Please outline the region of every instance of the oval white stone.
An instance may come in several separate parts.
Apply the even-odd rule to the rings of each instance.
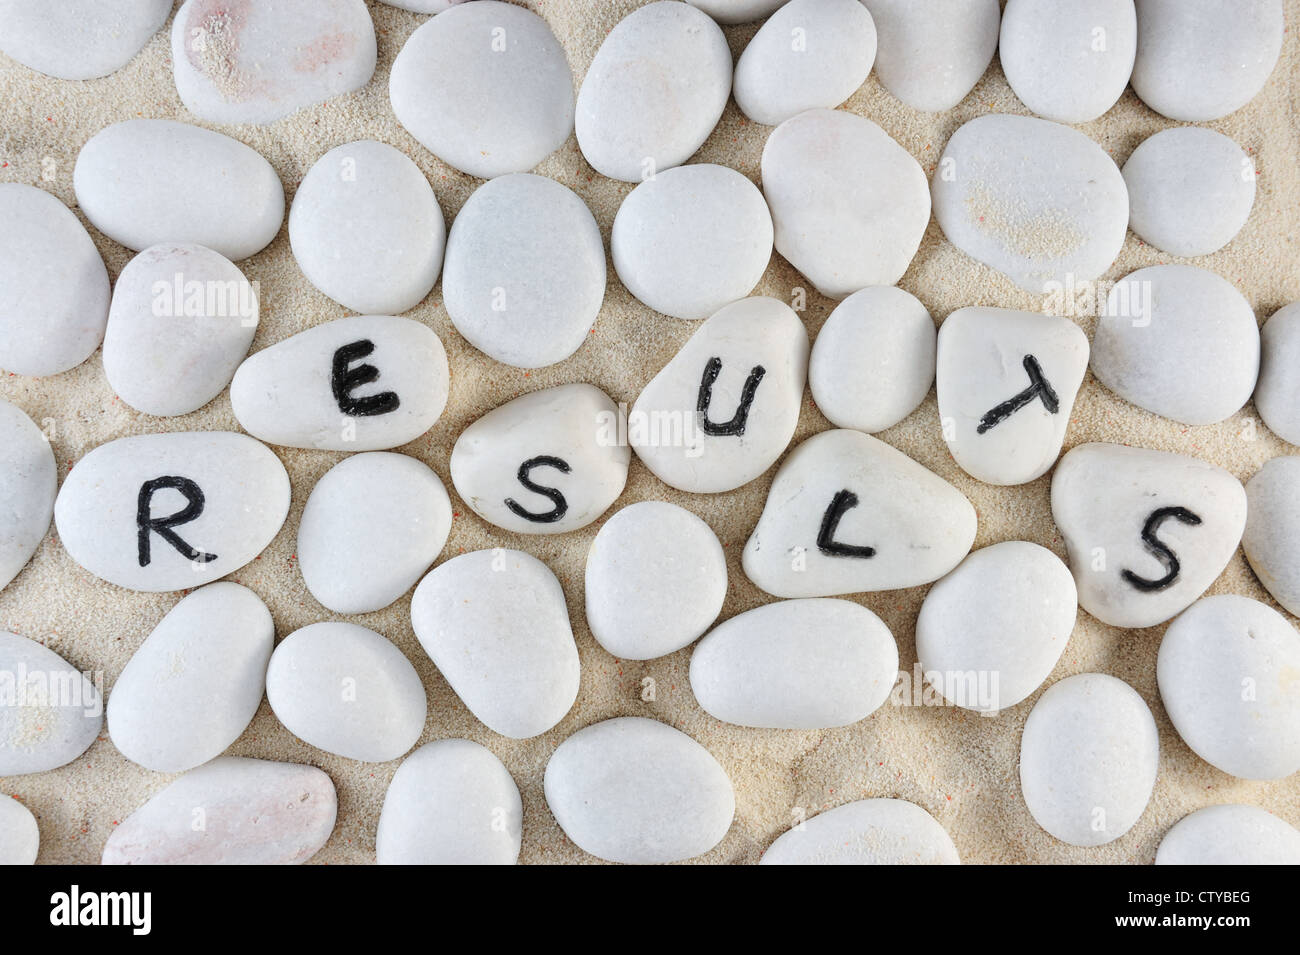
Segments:
[[[0,793],[0,866],[35,864],[39,849],[39,828],[33,814],[18,800]]]
[[[611,30],[596,53],[581,84],[576,103],[576,137],[585,159],[598,173],[616,179],[635,183],[686,161],[707,139],[721,116],[731,90],[732,62],[725,36],[713,20],[690,5],[662,0],[634,10]]]
[[[334,784],[324,772],[311,766],[238,757],[220,757],[186,773],[162,790],[114,829],[103,851],[103,865],[142,865],[195,864],[251,865],[300,864],[312,856],[325,844],[333,829],[338,808]],[[203,807],[203,827],[195,826],[195,807]]]
[[[1262,585],[1282,606],[1294,615],[1300,616],[1300,456],[1282,456],[1269,460],[1245,485],[1248,504],[1242,547],[1248,561]]]
[[[522,837],[522,802],[517,788],[507,769],[489,749],[465,739],[448,739],[425,744],[405,759],[394,775],[385,796],[376,834],[377,862],[382,865],[514,865],[518,859]]]
[[[720,842],[730,827],[735,810],[735,796],[727,774],[708,750],[685,734],[665,724],[646,718],[624,717],[604,721],[577,731],[557,747],[545,770],[544,787],[547,804],[565,834],[584,851],[608,861],[632,864],[657,864],[683,860],[703,854]]]
[[[78,462],[64,480],[54,506],[55,522],[60,541],[75,561],[93,574],[118,585],[138,591],[159,592],[195,588],[233,572],[253,560],[273,539],[287,516],[291,489],[285,467],[269,449],[246,435],[218,431],[147,434],[122,438],[97,447]],[[177,538],[175,544],[155,529],[142,537],[138,520],[142,495],[151,521]],[[199,513],[180,523],[166,524],[167,517],[182,516],[199,502]]]
[[[96,0],[92,2],[61,0],[0,0],[0,50],[32,69],[60,79],[85,80],[106,76],[122,68],[140,51],[163,25],[173,6],[173,0]]]
[[[1300,865],[1300,831],[1261,807],[1241,804],[1223,804],[1204,808],[1185,816],[1166,833],[1156,852],[1155,865]]]
[[[1082,673],[1057,682],[1038,699],[1025,723],[1020,752],[1020,779],[1024,800],[1035,821],[1050,834],[1069,844],[1086,847],[1104,845],[1124,835],[1140,818],[1150,798],[1158,770],[1158,736],[1155,722],[1144,700],[1125,682],[1105,674]]]
[[[991,62],[999,37],[999,0],[879,0],[862,0],[872,15],[878,39],[875,67],[880,82],[892,95],[914,109],[929,112],[945,112],[963,99],[981,78]]]
[[[397,647],[374,630],[344,622],[324,622],[306,626],[288,635],[276,647],[266,673],[267,698],[276,716],[293,734],[313,746],[344,757],[367,762],[383,762],[401,757],[420,739],[427,713],[425,690],[414,667]]]
[[[284,192],[276,172],[262,156],[249,147],[220,133],[170,120],[139,119],[116,123],[95,134],[81,150],[73,173],[77,203],[91,223],[110,238],[138,252],[159,243],[192,243],[207,247],[236,262],[266,247],[279,231],[284,215]]]
[[[719,23],[726,25],[750,22],[768,16],[783,4],[786,0],[687,0],[693,5],[706,13]]]
[[[689,675],[692,690],[701,707],[720,721],[746,726],[782,729],[820,729],[850,725],[866,718],[886,701],[898,675],[898,649],[886,624],[866,607],[845,600],[814,599],[784,601],[759,607],[735,616],[716,627],[701,641],[692,654]]]
[[[16,406],[0,399],[0,591],[9,584],[31,559],[49,529],[57,486],[57,469],[52,449],[44,433]]]
[[[1261,331],[1261,365],[1254,396],[1255,405],[1265,425],[1276,434],[1291,444],[1300,445],[1300,301],[1279,309],[1266,322]]]
[[[293,254],[304,274],[319,291],[359,314],[398,314],[417,306],[432,290],[443,262],[446,227],[436,195],[417,165],[401,152],[384,143],[364,139],[333,148],[314,163],[298,187],[290,211],[288,227]]]
[[[36,642],[12,633],[0,631],[0,673],[11,674],[16,701],[0,707],[0,777],[44,772],[61,767],[81,756],[95,740],[103,723],[103,703],[98,691],[89,679],[59,655]],[[47,693],[41,694],[40,687],[48,688]]]
[[[449,370],[445,349],[433,330],[417,320],[390,316],[354,316],[318,324],[252,355],[239,366],[230,387],[231,406],[242,427],[263,441],[284,446],[355,452],[387,449],[405,444],[428,432],[447,405]]]
[[[554,574],[541,562],[524,552],[498,549],[467,553],[448,560],[429,573],[417,588],[411,604],[412,625],[420,643],[456,693],[476,717],[492,730],[513,739],[529,738],[549,730],[566,715],[576,699],[581,673],[563,591]]]
[[[188,770],[217,757],[244,732],[255,714],[263,696],[267,666],[274,645],[274,625],[268,608],[254,592],[233,582],[218,582],[191,592],[172,608],[135,652],[113,686],[106,711],[112,742],[125,757],[152,771],[173,773]]]
[[[856,801],[819,813],[777,838],[760,859],[761,865],[960,865],[957,849],[943,827],[921,807],[903,800],[878,798]]]
[[[492,358],[516,367],[539,368],[571,356],[585,342],[601,308],[606,286],[605,251],[599,227],[582,199],[555,180],[530,174],[512,174],[499,177],[479,187],[461,208],[449,234],[442,287],[446,310],[456,328],[471,344]]]

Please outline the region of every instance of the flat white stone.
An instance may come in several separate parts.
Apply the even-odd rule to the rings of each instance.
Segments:
[[[1244,779],[1279,780],[1300,770],[1300,696],[1295,690],[1300,667],[1300,636],[1286,618],[1265,604],[1240,595],[1226,594],[1207,597],[1192,605],[1169,626],[1159,648],[1157,675],[1162,702],[1180,736],[1195,753],[1222,771]]]
[[[1156,851],[1155,865],[1300,865],[1300,831],[1261,807],[1241,804],[1223,804],[1200,809],[1184,817],[1166,833]]]
[[[434,331],[420,321],[392,316],[354,316],[318,324],[252,355],[239,366],[230,387],[232,408],[242,428],[267,443],[293,447],[356,452],[395,448],[422,436],[436,423],[446,405],[450,372],[444,347]]]
[[[81,149],[74,170],[74,186],[79,206],[93,225],[110,238],[138,252],[159,243],[190,243],[203,245],[237,262],[266,247],[279,231],[284,215],[284,192],[278,176],[266,159],[249,147],[220,133],[171,120],[139,119],[116,123],[100,131]]]
[[[1093,281],[1111,266],[1123,245],[1128,223],[1128,201],[1124,180],[1113,160],[1092,139],[1069,127],[1034,117],[998,114],[979,116],[960,127],[946,144],[932,183],[934,214],[948,240],[969,256],[1005,275],[1020,288],[1035,294],[1046,294],[1066,284]]]
[[[768,16],[787,0],[687,0],[694,6],[708,14],[718,23],[726,25],[750,22]]]
[[[777,838],[760,859],[760,865],[959,865],[960,861],[956,848],[944,828],[925,809],[904,800],[879,798],[856,801],[819,813]]]
[[[486,521],[510,531],[528,534],[558,534],[582,528],[602,515],[624,490],[631,450],[618,440],[618,410],[610,398],[596,387],[579,382],[528,393],[488,412],[464,430],[453,446],[449,467],[454,486],[467,505]]]
[[[9,584],[28,563],[47,533],[52,516],[57,484],[57,469],[52,449],[44,434],[20,408],[0,399],[0,591]]]
[[[708,750],[684,733],[655,720],[625,716],[588,726],[572,735],[557,747],[545,769],[544,787],[547,804],[563,831],[580,849],[607,861],[635,864],[660,864],[692,858],[710,850],[728,833],[735,810],[735,797],[729,777]]]
[[[414,586],[441,553],[451,529],[452,513],[449,495],[434,470],[411,456],[388,452],[365,452],[348,457],[329,470],[311,490],[300,521],[297,540],[298,563],[308,589],[325,608],[343,614],[367,613],[386,608]]]
[[[612,179],[636,183],[684,162],[699,149],[718,123],[731,91],[732,60],[725,36],[713,20],[690,5],[661,0],[632,11],[608,33],[587,70],[576,100],[576,137],[585,159],[596,171]]]
[[[796,314],[784,303],[769,297],[753,297],[728,305],[707,320],[637,397],[628,419],[628,440],[646,466],[669,486],[695,493],[718,493],[742,486],[765,472],[788,447],[797,425],[803,395],[809,351],[807,331]]]
[[[185,774],[163,789],[114,829],[103,851],[103,865],[139,865],[198,864],[246,865],[299,864],[310,858],[324,845],[333,830],[337,811],[336,789],[327,774],[311,766],[238,757],[220,757]],[[202,826],[196,826],[196,809],[202,809]]]
[[[35,817],[25,806],[16,799],[0,793],[0,866],[34,864],[39,850],[39,830]]]
[[[9,677],[0,682],[6,703],[0,707],[0,777],[46,772],[63,766],[81,756],[97,738],[103,723],[103,702],[100,692],[88,677],[56,653],[34,641],[12,633],[0,631],[0,673]]]
[[[350,310],[363,314],[399,314],[416,306],[431,292],[442,266],[446,235],[445,219],[433,190],[418,166],[399,150],[381,142],[362,140],[333,148],[313,164],[296,191],[289,215],[289,236],[295,261],[315,287]]]
[[[893,285],[903,276],[919,246],[929,220],[931,204],[925,174],[915,159],[875,123],[849,112],[822,109],[806,111],[781,124],[768,138],[761,157],[762,189],[771,209],[775,228],[775,248],[824,295],[838,300],[868,285]]]
[[[851,97],[867,78],[876,55],[876,31],[870,14],[860,0],[790,0],[764,24],[745,47],[736,65],[732,88],[740,110],[752,121],[774,127],[806,109],[835,108]]]
[[[164,244],[150,247],[132,259],[120,273],[114,289],[103,346],[103,362],[108,383],[126,404],[146,414],[165,416],[187,414],[206,405],[226,388],[252,343],[259,318],[258,290],[230,260],[203,246]]]
[[[775,476],[762,513],[742,555],[745,574],[761,589],[777,597],[817,597],[906,588],[934,581],[952,570],[968,553],[975,537],[977,518],[971,503],[953,486],[888,444],[854,430],[831,430],[808,438],[788,455]]]
[[[470,343],[490,357],[515,367],[538,368],[566,359],[583,344],[596,321],[606,289],[605,249],[598,225],[584,202],[574,192],[552,179],[529,174],[506,174],[480,186],[463,205],[451,227],[442,285],[445,306],[454,326]]]
[[[1254,392],[1260,365],[1260,337],[1255,314],[1248,301],[1230,282],[1214,273],[1189,265],[1161,265],[1141,269],[1122,278],[1111,290],[1096,325],[1091,360],[1092,371],[1099,381],[1116,394],[1145,410],[1188,425],[1205,425],[1223,421],[1240,410]]]
[[[244,732],[260,705],[265,687],[266,670],[274,644],[274,625],[268,608],[253,591],[232,582],[217,582],[191,592],[172,608],[134,653],[112,688],[107,708],[108,728],[113,744],[127,758],[152,771],[174,773],[191,769],[220,755]]]
[[[288,514],[290,487],[287,472],[273,452],[248,436],[231,432],[207,431],[148,434],[121,438],[99,446],[82,458],[65,478],[53,511],[60,542],[78,564],[107,581],[136,591],[159,592],[196,588],[233,572],[255,559],[276,535]]]
[[[56,78],[71,80],[87,80],[109,75],[127,65],[163,25],[173,6],[172,0],[39,0],[0,0],[0,50],[26,66]]]
[[[1300,445],[1300,301],[1281,308],[1268,319],[1261,330],[1261,365],[1254,396],[1255,406],[1267,427],[1288,443]]]
[[[938,331],[936,392],[944,437],[955,460],[965,471],[983,482],[996,485],[1016,485],[1033,481],[1048,472],[1060,454],[1075,399],[1088,367],[1089,346],[1086,334],[1071,319],[1044,314],[985,307],[966,307],[949,314]]]
[[[1070,639],[1077,615],[1077,589],[1068,567],[1048,549],[1026,541],[1005,541],[977,550],[931,588],[923,601],[916,625],[917,656],[928,681],[951,703],[976,711],[994,713],[1022,702],[1048,679]]]
[[[1137,23],[1133,0],[1097,0],[1084,4],[1067,0],[1008,0],[1001,19],[999,59],[1007,81],[1021,101],[1036,114],[1063,123],[1085,123],[1100,117],[1116,103],[1127,86],[1132,73],[1137,43]]]
[[[782,729],[819,729],[851,725],[869,716],[886,701],[898,676],[898,651],[892,633],[881,619],[861,605],[846,600],[814,599],[771,603],[732,617],[712,630],[692,652],[689,675],[692,690],[702,709],[721,721],[745,726]]]
[[[1185,257],[1208,255],[1229,243],[1246,223],[1256,196],[1256,169],[1253,161],[1233,140],[1212,130],[1198,127],[1177,127],[1157,133],[1139,144],[1121,170],[1129,193],[1130,212],[1129,226],[1139,237],[1162,251]]]
[[[862,0],[872,14],[878,39],[875,69],[880,82],[892,95],[910,107],[927,112],[943,112],[955,106],[970,92],[991,63],[999,38],[999,0],[882,0]]]
[[[109,306],[109,281],[106,268],[90,236],[75,215],[55,197],[42,190],[24,184],[0,183],[0,218],[6,225],[0,233],[0,369],[19,375],[44,376],[61,373],[85,361],[102,342]]]
[[[1246,491],[1231,473],[1194,457],[1105,443],[1079,444],[1063,456],[1052,478],[1051,511],[1065,541],[1082,608],[1103,622],[1117,627],[1142,628],[1165,622],[1192,604],[1217,578],[1235,552],[1245,525],[1247,509]]]
[[[619,207],[611,231],[611,254],[621,283],[641,302],[658,311],[681,319],[702,319],[750,293],[761,278],[772,256],[773,222],[762,193],[747,177],[725,166],[700,163],[665,170],[634,188]]]
[[[1020,748],[1020,781],[1024,800],[1035,821],[1050,834],[1069,844],[1088,847],[1103,845],[1123,836],[1140,818],[1150,798],[1158,770],[1158,732],[1147,704],[1129,685],[1109,675],[1085,672],[1057,682],[1038,699],[1026,721]]]
[[[405,759],[393,777],[385,797],[376,832],[377,862],[382,865],[514,865],[518,859],[522,837],[522,801],[509,771],[489,749],[465,739],[447,739],[425,744]]]
[[[268,124],[307,107],[361,88],[372,78],[378,54],[373,23],[363,0],[186,0],[173,21],[171,48],[176,88],[184,105],[196,116],[207,122]]]
[[[393,63],[389,84],[390,104],[398,120],[416,140],[453,168],[480,178],[530,170],[567,141],[574,123],[573,77],[564,50],[544,19],[524,8],[495,0],[479,0],[448,8],[412,33]]]
[[[1169,118],[1187,122],[1201,122],[1221,118],[1244,106],[1262,90],[1278,59],[1285,29],[1282,0],[1238,0],[1230,5],[1213,0],[1135,0],[1138,25],[1138,52],[1131,81],[1136,94],[1152,109]]]
[[[712,624],[721,611],[727,591],[726,561],[722,546],[710,526],[686,509],[663,501],[641,501],[621,509],[604,523],[592,542],[585,565],[585,601],[587,621],[594,637],[607,651],[619,659],[646,660],[665,656],[695,641]]]
[[[815,406],[836,426],[874,433],[894,426],[913,412],[926,397],[935,378],[936,332],[934,321],[925,306],[911,294],[894,286],[873,286],[854,293],[837,305],[821,328],[812,348],[807,377]]]
[[[367,628],[346,622],[321,622],[294,631],[277,644],[266,672],[266,696],[276,716],[291,733],[313,746],[344,757],[367,762],[383,762],[401,757],[417,742],[423,730],[427,713],[425,690],[413,665],[387,638]]]
[[[1247,515],[1242,545],[1245,555],[1261,584],[1282,606],[1294,615],[1300,616],[1300,456],[1281,456],[1270,460],[1246,483]]]
[[[516,740],[537,736],[555,726],[569,711],[577,697],[580,675],[579,661],[563,592],[556,577],[545,564],[523,552],[498,548],[459,555],[433,569],[417,587],[411,606],[412,626],[423,648],[470,711],[491,730]]]

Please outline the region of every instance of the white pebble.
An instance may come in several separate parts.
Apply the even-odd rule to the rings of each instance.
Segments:
[[[380,0],[382,3],[405,10],[422,14],[436,14],[446,11],[458,3],[465,2],[465,0]]]
[[[944,112],[963,100],[988,69],[998,42],[1000,13],[998,0],[882,0],[862,0],[872,14],[878,39],[875,67],[880,82],[892,95],[910,107],[927,112]]]
[[[687,0],[694,6],[705,12],[720,24],[727,25],[750,22],[768,16],[787,0]]]
[[[57,485],[56,463],[48,438],[20,408],[0,399],[0,591],[9,584],[28,563],[49,531]]]
[[[960,861],[956,848],[946,831],[928,812],[913,803],[898,799],[877,798],[857,801],[818,813],[776,839],[760,859],[761,865],[959,865]]]
[[[26,66],[59,79],[86,80],[106,76],[124,67],[149,41],[163,25],[173,6],[173,0],[95,0],[89,3],[76,0],[0,0],[0,50]]]
[[[38,824],[32,813],[16,799],[0,793],[0,866],[23,865],[33,865],[38,855],[40,841]]]
[[[1254,397],[1256,407],[1265,425],[1282,439],[1293,445],[1300,445],[1300,301],[1279,309],[1266,322],[1261,331],[1261,366]]]
[[[0,706],[0,777],[46,772],[68,764],[83,754],[96,739],[103,724],[103,702],[100,692],[87,676],[54,652],[34,641],[12,633],[0,631],[0,672],[9,676],[5,705]]]
[[[1242,547],[1248,562],[1263,586],[1282,606],[1294,615],[1300,615],[1300,456],[1280,456],[1270,460],[1246,483],[1247,515]]]
[[[1155,865],[1300,865],[1300,831],[1261,807],[1241,804],[1223,804],[1200,809],[1184,817],[1166,833],[1156,851]]]

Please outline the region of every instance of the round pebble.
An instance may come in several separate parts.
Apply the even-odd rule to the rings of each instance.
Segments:
[[[0,866],[34,865],[38,854],[40,841],[39,830],[35,817],[21,802],[0,792]]]
[[[1268,319],[1261,330],[1261,365],[1254,396],[1255,405],[1265,425],[1289,444],[1300,445],[1300,301],[1281,308]]]
[[[883,87],[906,105],[925,112],[943,112],[957,105],[972,89],[989,67],[999,40],[1000,7],[997,0],[893,0],[862,0],[872,15],[877,33],[876,73]]]
[[[0,0],[0,51],[32,69],[64,80],[87,80],[106,76],[124,67],[161,28],[173,6],[173,0],[95,0],[91,2],[68,2],[64,0]]]
[[[761,865],[960,865],[957,849],[943,827],[924,809],[904,800],[878,798],[856,801],[818,813],[777,838],[760,859]]]
[[[729,25],[750,22],[769,16],[787,0],[688,0],[689,3],[705,12],[720,24]]]
[[[1294,615],[1300,616],[1300,456],[1281,456],[1270,460],[1246,483],[1247,515],[1242,547],[1248,561],[1262,585],[1282,606]]]
[[[1155,865],[1300,865],[1300,831],[1258,805],[1224,804],[1198,810],[1184,817],[1168,831],[1157,849]]]
[[[9,675],[5,705],[0,706],[0,777],[46,772],[68,764],[82,755],[95,741],[103,724],[103,703],[101,693],[88,677],[53,651],[30,639],[0,630],[0,674]]]
[[[57,484],[57,469],[52,449],[44,433],[16,406],[0,399],[0,590],[7,586],[27,564],[39,547],[50,527]]]

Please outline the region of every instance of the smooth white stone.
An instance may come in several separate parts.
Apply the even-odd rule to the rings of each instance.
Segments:
[[[1282,615],[1265,604],[1240,595],[1226,594],[1203,598],[1178,617],[1168,628],[1158,650],[1157,675],[1162,702],[1180,736],[1196,754],[1222,771],[1241,778],[1265,780],[1282,779],[1300,770],[1300,636]]]
[[[244,732],[260,705],[264,691],[267,666],[274,646],[274,625],[268,608],[254,592],[233,582],[218,582],[191,592],[172,608],[135,652],[113,686],[107,708],[108,727],[113,744],[125,757],[150,770],[172,773],[188,770],[217,757]]]
[[[1256,194],[1256,171],[1254,162],[1233,140],[1212,130],[1196,127],[1178,127],[1161,131],[1141,142],[1121,170],[1130,196],[1130,228],[1145,241],[1163,251],[1182,257],[1207,255],[1223,247],[1235,237],[1248,220]]]
[[[803,395],[809,351],[807,328],[786,304],[769,297],[753,297],[728,305],[706,321],[637,397],[628,419],[628,440],[646,466],[669,486],[695,493],[718,493],[742,486],[765,472],[787,448],[797,425]],[[731,423],[743,414],[740,433],[709,433],[707,427]],[[709,402],[705,413],[699,411],[700,392],[709,381]],[[750,390],[753,398],[746,411],[742,400]]]
[[[1122,278],[1110,291],[1094,335],[1091,365],[1095,377],[1114,393],[1145,410],[1188,425],[1205,425],[1220,422],[1235,414],[1249,400],[1258,379],[1261,347],[1257,322],[1251,304],[1230,282],[1214,273],[1189,265],[1161,265],[1141,269]]]
[[[1060,454],[1075,399],[1088,367],[1089,345],[1086,334],[1070,319],[1046,314],[985,307],[966,307],[949,314],[938,331],[936,392],[944,437],[956,461],[965,471],[983,482],[996,485],[1017,485],[1033,481],[1047,472]],[[1040,389],[1027,404],[1010,411],[1004,405],[1035,386]],[[1041,375],[1042,387],[1030,374]],[[1051,396],[1041,390],[1051,388]]]
[[[994,713],[1022,702],[1049,678],[1070,638],[1077,616],[1077,588],[1068,567],[1048,549],[1026,541],[1005,541],[977,550],[931,588],[923,601],[916,625],[917,656],[928,681],[951,703],[976,711]]]
[[[1159,752],[1157,726],[1146,703],[1129,685],[1109,675],[1085,672],[1057,682],[1038,699],[1025,723],[1020,752],[1020,780],[1024,800],[1035,821],[1050,834],[1069,844],[1087,847],[1103,845],[1123,836],[1140,818],[1150,798],[1157,775]]]
[[[412,625],[420,643],[449,684],[474,715],[491,730],[516,740],[537,736],[555,726],[568,713],[577,696],[580,676],[579,660],[563,592],[555,576],[546,565],[524,552],[499,548],[462,554],[436,567],[417,587],[411,606]]]
[[[124,67],[148,42],[162,26],[172,9],[172,0],[14,0],[0,0],[0,50],[32,69],[60,79],[85,80],[109,75]]]
[[[357,452],[395,448],[422,436],[436,423],[447,403],[449,370],[445,349],[434,331],[420,321],[392,316],[353,316],[313,326],[250,356],[239,366],[230,387],[232,409],[243,428],[265,442],[291,447]]]
[[[904,800],[879,798],[856,801],[819,813],[777,838],[760,859],[760,865],[959,865],[960,861],[956,848],[944,828],[925,809]]]
[[[1150,108],[1169,118],[1186,122],[1203,122],[1226,116],[1247,104],[1264,86],[1278,59],[1285,29],[1282,0],[1240,0],[1226,5],[1218,0],[1136,0],[1138,28],[1138,52],[1131,80],[1135,92]]]
[[[1246,483],[1247,515],[1242,547],[1248,561],[1262,585],[1282,606],[1294,615],[1300,616],[1300,457],[1282,456],[1270,460]]]
[[[465,0],[381,0],[379,2],[411,12],[426,14],[436,14],[446,11],[458,3],[465,2]]]
[[[0,866],[35,864],[39,849],[39,830],[35,817],[25,806],[16,799],[0,793]]]
[[[590,546],[585,567],[585,604],[588,624],[596,640],[617,659],[646,660],[665,656],[695,641],[714,622],[722,608],[728,588],[725,551],[709,525],[686,509],[663,501],[642,501],[621,509],[603,524]]]
[[[1300,302],[1295,302],[1280,309],[1267,320],[1261,330],[1261,365],[1254,396],[1256,408],[1267,427],[1288,443],[1300,445]]]
[[[1094,0],[1085,4],[1072,0],[1008,0],[1002,15],[998,56],[1007,81],[1021,101],[1035,114],[1063,123],[1086,123],[1108,112],[1124,91],[1132,74],[1137,42],[1137,23],[1133,0]]]
[[[543,18],[521,7],[495,0],[478,0],[451,8],[423,24],[408,39],[393,63],[389,86],[391,106],[399,122],[419,142],[454,169],[482,178],[530,170],[565,143],[573,129],[574,113],[573,77],[563,48]]]
[[[286,517],[291,497],[287,471],[273,452],[248,436],[231,432],[207,431],[147,434],[122,438],[100,445],[81,459],[65,479],[53,507],[59,541],[78,564],[105,580],[136,591],[159,592],[196,588],[233,572],[255,559],[277,534]],[[139,519],[141,494],[146,495],[149,519],[186,546],[186,554],[156,529],[141,537]],[[151,495],[145,486],[161,479],[192,482],[182,490],[174,484],[153,484]],[[183,517],[193,507],[200,512],[192,518],[169,525],[167,519]],[[147,555],[140,552],[147,540]]]
[[[591,725],[573,734],[556,748],[545,769],[544,788],[548,807],[567,836],[582,850],[607,861],[631,864],[660,864],[696,857],[713,848],[728,832],[735,812],[735,796],[727,774],[708,750],[685,734],[665,724],[646,718],[622,717]]]
[[[116,123],[95,134],[81,150],[74,169],[74,186],[79,206],[92,224],[110,238],[138,252],[159,243],[192,243],[207,247],[236,262],[266,247],[279,231],[284,215],[284,192],[278,176],[266,159],[245,144],[208,129],[169,120],[139,119]]]
[[[40,376],[58,374],[84,362],[103,340],[110,299],[108,274],[103,261],[85,228],[71,211],[48,192],[23,184],[0,183],[0,219],[5,223],[0,235],[0,368],[14,374]]]
[[[813,599],[786,601],[765,605],[728,619],[703,638],[692,654],[689,675],[692,691],[703,710],[723,722],[752,727],[805,730],[846,726],[868,717],[886,701],[898,676],[898,649],[889,627],[867,608],[846,600]]]
[[[203,246],[165,244],[150,247],[132,259],[120,273],[114,289],[103,346],[103,362],[109,385],[126,404],[146,414],[161,416],[183,415],[203,407],[226,388],[251,345],[259,319],[258,290],[231,261]]]
[[[173,21],[171,47],[175,84],[182,101],[191,112],[206,122],[269,124],[301,109],[359,89],[368,83],[375,70],[377,50],[373,21],[362,0],[186,0]]]
[[[454,444],[449,465],[452,482],[465,503],[483,519],[512,532],[530,534],[559,534],[585,527],[606,511],[624,490],[631,452],[618,438],[618,409],[610,398],[592,385],[575,383],[528,393],[486,413],[463,431]]]
[[[699,149],[718,123],[731,91],[732,61],[726,38],[713,20],[690,5],[662,0],[634,10],[610,31],[596,53],[581,84],[576,103],[576,137],[585,159],[596,171],[612,179],[637,183],[684,162]]]
[[[968,553],[976,533],[977,518],[973,506],[956,488],[888,444],[854,430],[831,430],[808,438],[788,455],[775,476],[762,513],[742,555],[745,574],[761,589],[777,597],[815,597],[907,588],[934,581],[952,570]],[[834,510],[840,517],[828,542],[843,547],[867,547],[875,551],[871,557],[824,552],[819,545],[827,518]]]
[[[728,25],[749,22],[763,18],[770,15],[787,0],[686,0],[692,5],[702,10],[720,24]]]
[[[327,609],[344,614],[370,613],[387,607],[413,587],[442,551],[452,526],[452,509],[446,489],[434,471],[414,457],[390,452],[366,452],[346,458],[327,472],[314,486],[306,503],[299,526],[297,544],[299,567],[309,591]]]
[[[383,762],[401,757],[417,742],[423,731],[427,711],[425,690],[413,665],[387,638],[367,628],[344,622],[321,622],[293,631],[276,646],[266,673],[267,698],[276,716],[290,732],[314,747],[345,757],[366,762]]]
[[[51,447],[45,435],[25,413],[8,402],[0,400],[0,591],[13,580],[33,556],[49,529],[57,487],[57,467]]]
[[[1063,456],[1053,476],[1051,488],[1052,515],[1065,541],[1082,608],[1103,622],[1117,627],[1142,628],[1165,622],[1192,604],[1217,578],[1235,552],[1245,525],[1247,509],[1246,491],[1231,473],[1191,456],[1104,443],[1079,444]],[[1166,553],[1142,539],[1149,522],[1153,539]],[[1186,516],[1170,512],[1174,509],[1186,510]],[[1128,574],[1145,583],[1131,583]]]
[[[479,187],[463,205],[450,230],[442,286],[445,306],[454,326],[470,343],[493,359],[516,367],[538,368],[569,358],[585,341],[597,319],[606,288],[605,250],[599,228],[587,205],[573,191],[549,178],[528,174],[512,174],[499,177]]]
[[[882,0],[862,0],[872,14],[878,40],[875,70],[882,85],[896,98],[916,110],[939,113],[955,106],[969,93],[990,65],[999,37],[999,0]]]
[[[757,123],[775,126],[809,108],[836,108],[854,94],[869,75],[876,53],[876,31],[870,14],[859,0],[793,0],[785,4],[761,27],[742,52],[735,69],[733,92],[737,105],[747,117]]]
[[[634,188],[619,207],[611,231],[611,251],[615,269],[626,288],[645,305],[665,314],[684,319],[702,319],[750,293],[761,278],[772,256],[773,222],[762,193],[749,179],[728,167],[712,164],[692,164],[665,170]]]
[[[1186,816],[1168,830],[1157,849],[1155,865],[1300,865],[1300,831],[1261,807],[1241,804],[1223,804],[1200,809]]]
[[[223,864],[228,865],[298,864],[307,860],[324,845],[333,830],[337,811],[335,787],[327,774],[311,766],[238,757],[221,757],[186,773],[150,799],[114,829],[103,851],[103,865]],[[196,809],[202,808],[202,826],[196,826]]]
[[[522,801],[509,771],[490,750],[466,739],[448,739],[429,743],[414,751],[397,769],[386,793],[376,832],[377,862],[382,865],[514,865],[518,860],[522,837]]]
[[[1034,117],[998,114],[977,117],[961,126],[947,142],[932,183],[934,213],[947,239],[969,256],[1003,274],[1021,288],[1035,294],[1047,294],[1067,284],[1094,281],[1110,267],[1121,250],[1128,226],[1128,200],[1124,179],[1112,159],[1092,139],[1069,127]]]
[[[57,654],[38,643],[16,634],[0,631],[0,674],[7,674],[6,705],[0,706],[0,777],[44,772],[61,767],[81,756],[97,738],[103,723],[103,704],[100,692],[84,674]]]
[[[812,347],[808,375],[809,388],[817,408],[836,426],[871,433],[882,431],[902,421],[924,401],[936,376],[936,331],[934,321],[925,306],[911,294],[894,286],[874,286],[855,292],[836,306],[822,327]]]
[[[399,150],[380,142],[361,140],[333,148],[314,163],[298,187],[291,207],[288,226],[293,255],[309,282],[329,297],[359,314],[400,314],[418,305],[432,290],[442,265],[446,236],[444,217],[433,190],[418,166]]]
[[[773,214],[776,249],[824,295],[838,299],[869,285],[893,285],[901,278],[918,249],[930,217],[931,204],[925,174],[915,159],[875,123],[849,112],[820,109],[807,111],[781,124],[767,139],[761,161],[763,191]]]

